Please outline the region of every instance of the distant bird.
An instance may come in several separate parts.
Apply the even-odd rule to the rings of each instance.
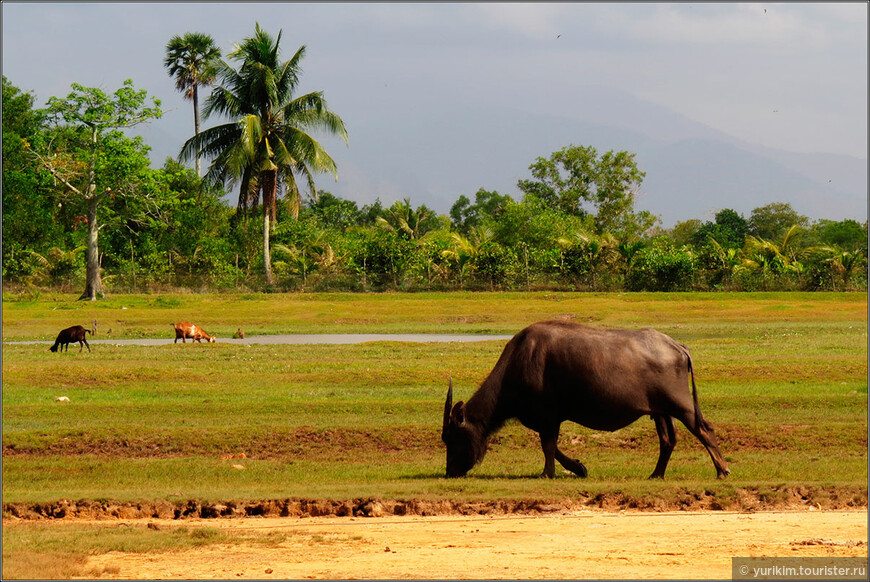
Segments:
[[[561,37],[563,35],[559,34],[556,36],[557,39]]]

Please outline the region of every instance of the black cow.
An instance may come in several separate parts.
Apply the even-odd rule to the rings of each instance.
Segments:
[[[644,415],[650,415],[655,422],[660,444],[660,454],[651,478],[662,478],[676,441],[674,418],[679,420],[706,446],[720,479],[730,473],[719,450],[713,428],[703,417],[699,408],[691,358],[686,346],[653,329],[631,330],[601,329],[563,321],[546,321],[533,324],[519,332],[509,341],[494,368],[468,402],[452,404],[452,379],[444,408],[442,438],[447,448],[447,477],[463,476],[484,457],[490,436],[501,428],[508,419],[516,418],[525,426],[539,433],[545,460],[542,476],[552,478],[555,474],[554,458],[566,469],[582,477],[587,477],[587,469],[580,461],[568,458],[556,447],[561,423],[568,420],[596,430],[612,431],[625,427]]]
[[[60,351],[68,350],[68,344],[76,342],[80,343],[80,353],[86,345],[90,353],[89,345],[86,340],[86,333],[96,333],[87,329],[80,325],[76,325],[62,330],[57,337],[54,344],[50,348],[50,352],[57,352],[60,345]]]

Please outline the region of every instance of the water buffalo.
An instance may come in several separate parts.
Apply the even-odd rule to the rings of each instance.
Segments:
[[[625,427],[644,415],[650,415],[655,422],[660,444],[660,454],[651,478],[662,478],[676,441],[674,418],[679,420],[706,446],[720,479],[730,473],[719,450],[713,428],[703,417],[699,407],[691,358],[686,346],[653,329],[631,330],[601,329],[563,321],[546,321],[533,324],[519,332],[508,342],[494,368],[468,402],[452,404],[452,378],[444,409],[442,437],[447,449],[447,477],[462,477],[484,457],[489,439],[508,419],[516,418],[525,426],[539,433],[545,460],[542,476],[552,478],[555,474],[554,458],[566,469],[582,477],[587,477],[587,469],[580,461],[569,458],[559,450],[557,443],[561,422],[568,420],[596,430],[613,431]]]

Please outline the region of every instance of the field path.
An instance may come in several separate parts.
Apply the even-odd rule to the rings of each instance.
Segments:
[[[182,524],[168,520],[137,520],[160,528],[205,526],[250,534],[261,540],[271,535],[273,541],[225,545],[161,554],[112,553],[90,557],[85,569],[86,575],[118,579],[353,579],[635,579],[639,578],[708,579],[730,579],[732,556],[801,557],[867,556],[867,509],[842,511],[722,512],[620,512],[584,511],[538,516],[467,516],[355,518],[346,517],[185,520]]]

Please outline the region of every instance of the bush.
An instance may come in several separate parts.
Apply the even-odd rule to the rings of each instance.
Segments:
[[[669,291],[690,290],[694,281],[695,260],[691,251],[686,247],[677,248],[669,241],[665,239],[657,239],[654,243],[640,250],[635,257],[628,275],[626,283],[629,290],[634,291]]]

